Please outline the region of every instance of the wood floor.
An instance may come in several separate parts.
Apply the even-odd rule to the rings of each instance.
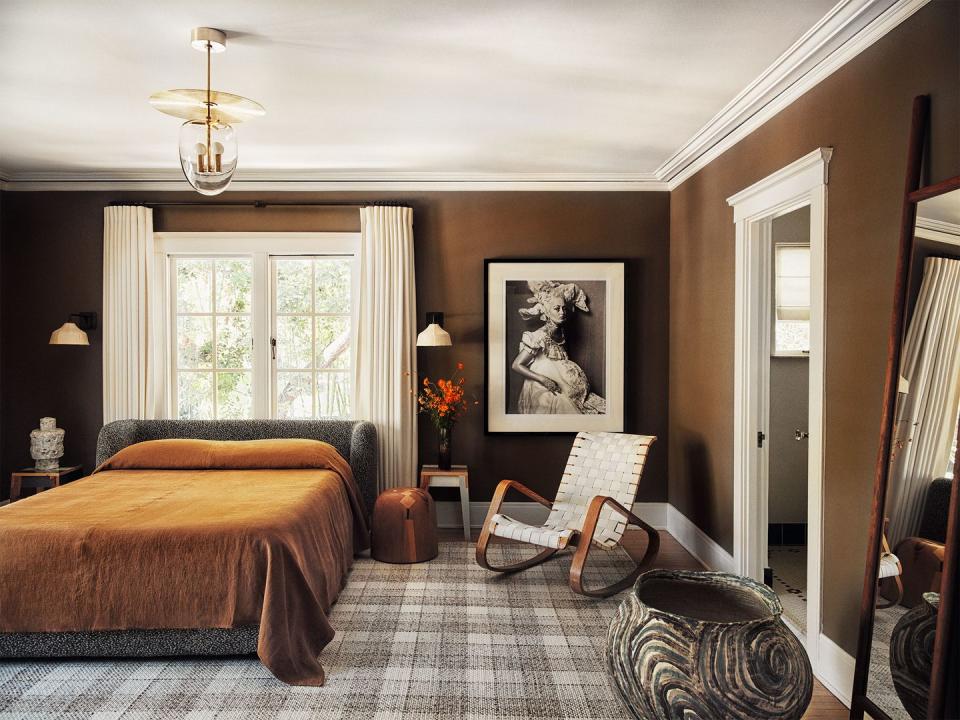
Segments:
[[[813,698],[802,720],[846,720],[849,716],[849,710],[834,696],[825,689],[818,681],[814,680]],[[661,546],[656,566],[671,569],[704,569],[702,564],[688,552],[678,541],[665,531],[661,531]],[[639,531],[628,531],[624,537],[624,546],[632,555],[641,556],[645,547],[645,534]],[[444,531],[440,532],[443,539],[458,539],[462,536],[459,531]]]

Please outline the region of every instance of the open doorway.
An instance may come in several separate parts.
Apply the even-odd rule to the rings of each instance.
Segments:
[[[736,231],[734,448],[734,563],[738,573],[760,580],[769,579],[785,608],[783,619],[804,643],[815,673],[819,671],[821,643],[822,525],[823,476],[825,279],[827,175],[832,149],[820,148],[727,199],[733,208]]]
[[[807,505],[808,483],[810,317],[810,206],[804,206],[772,219],[770,252],[773,260],[769,295],[771,302],[769,390],[768,481],[767,579],[781,601],[785,616],[805,635],[807,620]]]

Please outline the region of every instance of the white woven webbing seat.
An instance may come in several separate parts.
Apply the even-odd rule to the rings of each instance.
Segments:
[[[610,496],[626,508],[632,507],[649,450],[656,437],[604,432],[581,432],[576,437],[554,502],[546,522],[541,526],[529,525],[498,513],[491,518],[489,530],[495,536],[549,548],[564,549],[573,536],[581,531],[591,502],[596,496]],[[610,548],[618,544],[627,526],[626,518],[609,507],[603,507],[593,541],[599,547]]]
[[[521,522],[502,514],[497,514],[492,518],[491,529],[493,534],[499,537],[535,545],[560,549],[566,548],[575,529],[565,528],[554,528],[547,526],[534,526]]]
[[[892,553],[883,553],[880,558],[878,573],[878,579],[882,579],[890,577],[896,577],[901,575],[901,565],[897,556]]]

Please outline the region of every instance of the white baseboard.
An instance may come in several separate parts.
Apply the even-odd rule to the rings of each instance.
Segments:
[[[668,530],[668,503],[662,502],[634,503],[632,510],[636,515],[653,527],[657,529],[664,530]]]
[[[544,507],[532,502],[504,502],[503,507],[503,513],[524,523],[535,524],[540,524],[546,521],[548,510]],[[437,516],[437,526],[442,529],[461,528],[462,524],[461,506],[459,501],[441,501],[435,503]],[[481,527],[489,507],[489,502],[475,502],[470,502],[470,521],[472,529]]]
[[[640,503],[633,504],[633,512],[655,528],[668,531],[682,546],[709,569],[734,572],[733,557],[677,509],[668,503],[662,502]],[[503,502],[502,510],[504,514],[524,523],[535,525],[545,522],[549,511],[545,507],[533,502],[514,502]],[[462,524],[460,503],[456,501],[442,501],[436,503],[437,523],[439,528],[460,528]],[[487,514],[489,502],[470,502],[470,520],[472,528],[480,528]]]
[[[682,513],[673,506],[668,504],[667,530],[687,551],[709,569],[733,573],[735,569],[733,556],[717,543]]]
[[[546,519],[549,511],[545,507],[533,502],[503,502],[502,513],[522,522],[532,524],[542,524]],[[656,529],[667,529],[668,503],[634,503],[633,512]],[[437,521],[438,528],[460,528],[462,524],[460,503],[456,501],[442,501],[436,503]],[[472,528],[481,528],[489,507],[489,502],[470,502],[470,520]]]
[[[855,667],[855,659],[825,635],[821,633],[819,637],[819,662],[814,674],[824,687],[848,708],[850,708]]]
[[[667,531],[689,552],[709,569],[734,573],[734,560],[730,554],[672,505],[664,502],[634,503],[633,512],[653,527]],[[545,507],[533,502],[514,502],[503,502],[502,513],[522,522],[533,525],[542,524],[546,519],[549,511]],[[456,501],[436,502],[438,528],[460,528],[462,524],[460,503]],[[481,527],[489,507],[489,502],[470,502],[470,520],[472,529]]]

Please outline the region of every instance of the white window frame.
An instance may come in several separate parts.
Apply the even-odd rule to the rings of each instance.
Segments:
[[[157,385],[157,407],[162,408],[164,418],[177,418],[175,335],[176,310],[172,262],[178,257],[250,257],[253,261],[252,329],[254,346],[252,361],[253,385],[253,419],[266,419],[274,416],[273,392],[274,372],[270,341],[272,331],[274,294],[271,258],[275,256],[352,256],[352,326],[356,328],[359,293],[359,261],[360,233],[344,233],[182,232],[159,232],[154,234],[156,285],[161,294],[157,307],[162,308],[161,339],[166,365],[159,374]],[[351,369],[355,377],[356,357],[356,332],[351,336]],[[356,382],[354,376],[351,380],[351,413],[356,408]]]
[[[277,336],[277,315],[275,311],[276,301],[276,258],[311,258],[323,256],[332,258],[352,257],[351,276],[351,327],[356,329],[357,313],[359,297],[359,259],[357,253],[340,252],[310,253],[296,254],[275,252],[268,255],[269,295],[270,310],[268,320],[269,326],[268,342]],[[350,419],[355,411],[356,399],[356,363],[357,333],[352,331],[350,339],[350,367],[348,371],[352,374],[350,386]],[[276,417],[277,407],[276,359],[271,357],[270,363],[269,394],[269,417]],[[310,313],[312,324],[326,313]],[[319,372],[315,367],[308,371],[315,381]],[[315,407],[317,400],[317,385],[313,385],[313,399]],[[357,236],[357,247],[359,247],[359,236]],[[297,316],[303,313],[292,313]],[[317,352],[315,346],[312,351]]]

